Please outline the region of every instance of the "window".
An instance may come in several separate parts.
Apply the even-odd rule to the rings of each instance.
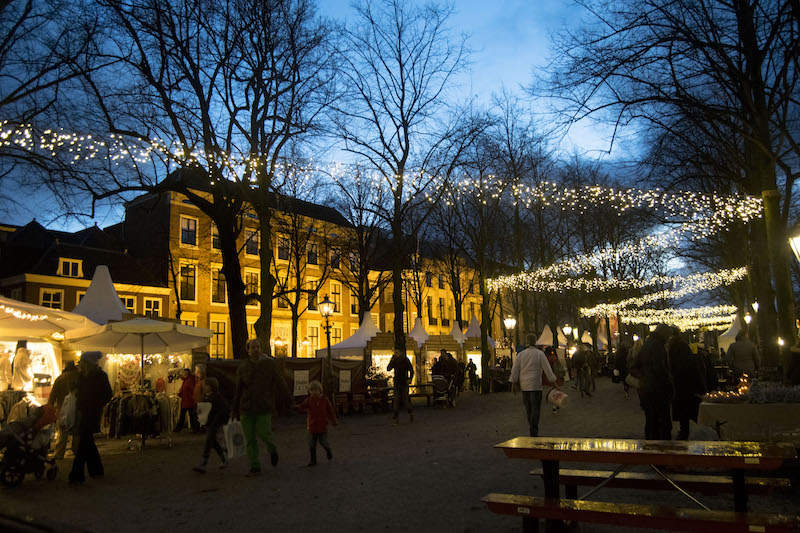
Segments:
[[[307,291],[308,297],[308,311],[317,311],[317,292],[318,291],[314,290]]]
[[[349,261],[350,271],[353,272],[357,272],[358,270],[358,256],[355,252],[351,252],[349,255]]]
[[[189,319],[185,320],[182,320],[181,323],[185,325],[192,326],[196,326],[196,321],[193,319]]]
[[[144,298],[144,314],[147,316],[161,317],[160,309],[161,303],[161,299]]]
[[[474,316],[475,316],[475,304],[474,302],[470,302],[470,318]]]
[[[351,328],[351,336],[355,335],[358,332],[359,328],[354,326],[352,327]]]
[[[342,328],[332,327],[331,330],[331,345],[337,344],[338,343],[342,341]]]
[[[82,298],[85,296],[86,292],[87,291],[79,291],[77,292],[76,305],[81,303]]]
[[[309,349],[315,350],[319,348],[319,328],[316,326],[308,326],[307,331],[307,335],[309,342]]]
[[[211,226],[212,238],[212,248],[217,250],[221,250],[221,241],[219,231],[217,225],[212,222]]]
[[[82,260],[71,259],[63,258],[59,258],[59,275],[63,276],[72,277],[83,277],[82,268]]]
[[[285,237],[280,237],[278,241],[278,259],[283,261],[289,260],[289,251],[290,249],[289,244],[289,240]]]
[[[255,322],[247,322],[248,339],[253,339],[257,337],[255,329]]]
[[[222,304],[226,303],[226,281],[224,275],[219,268],[215,268],[212,270],[211,297],[212,303],[220,303]]]
[[[444,278],[443,274],[439,274],[438,277],[438,286],[440,289],[444,289],[445,287],[444,282]]]
[[[340,269],[340,252],[337,250],[332,250],[331,252],[331,256],[330,265],[331,269]]]
[[[425,283],[426,287],[432,287],[432,273],[428,271],[425,274]]]
[[[15,300],[21,301],[23,297],[22,296],[22,287],[18,287],[16,288],[11,289],[10,293],[10,297]]]
[[[258,231],[249,230],[245,230],[245,253],[248,255],[258,255],[259,251],[259,235]]]
[[[288,309],[289,305],[289,303],[286,297],[287,296],[279,296],[277,299],[277,307],[280,309]]]
[[[125,296],[120,297],[120,298],[125,307],[128,309],[129,313],[134,314],[135,314],[135,297]]]
[[[40,294],[40,305],[54,309],[63,309],[63,290],[57,289],[41,289]]]
[[[193,218],[183,217],[180,218],[181,228],[181,244],[195,246],[197,242],[197,220]]]
[[[433,308],[432,306],[433,302],[432,297],[428,296],[426,300],[427,312],[429,320],[429,325],[437,325],[437,322],[438,323],[436,319],[433,315]]]
[[[342,312],[341,305],[341,284],[333,282],[331,284],[331,300],[334,305],[334,312],[338,313]]]
[[[260,292],[260,285],[259,272],[247,271],[245,273],[245,293],[248,295],[258,295]]]
[[[450,326],[449,320],[449,316],[445,304],[444,298],[439,298],[439,311],[440,311],[439,315],[441,319],[441,326]]]
[[[196,301],[196,269],[195,265],[182,265],[180,269],[180,281],[179,296],[182,301]]]
[[[211,329],[213,332],[210,349],[211,351],[210,356],[213,357],[224,358],[226,346],[225,332],[226,324],[222,321],[211,321]]]
[[[310,264],[314,264],[314,265],[318,264],[318,249],[316,244],[309,244],[308,248],[307,257],[307,263]]]
[[[351,290],[350,301],[351,305],[350,306],[350,310],[352,315],[359,315],[359,308],[358,310],[359,304],[358,297],[355,291]]]

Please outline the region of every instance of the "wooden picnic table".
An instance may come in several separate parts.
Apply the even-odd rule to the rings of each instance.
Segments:
[[[796,452],[792,444],[778,443],[708,441],[663,441],[623,439],[546,437],[517,437],[494,446],[503,450],[508,457],[512,458],[540,460],[542,464],[545,498],[559,500],[559,465],[560,461],[591,463],[614,463],[620,465],[646,465],[697,468],[715,468],[729,470],[732,475],[735,512],[747,512],[747,489],[744,476],[745,470],[775,470],[781,467],[785,462],[796,458]],[[554,529],[556,525],[548,524],[548,529]]]

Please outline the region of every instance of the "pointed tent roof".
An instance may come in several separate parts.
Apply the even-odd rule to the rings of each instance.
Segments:
[[[480,324],[474,314],[471,319],[468,327],[464,334],[466,338],[481,338],[481,333]],[[489,335],[487,337],[489,344],[493,347],[495,346],[495,342]]]
[[[381,332],[374,323],[370,314],[366,313],[359,328],[354,334],[340,342],[331,346],[332,356],[340,357],[351,356],[363,356],[363,351],[369,341],[379,333]],[[315,351],[316,357],[327,357],[327,347]]]
[[[545,325],[540,336],[539,337],[536,342],[537,345],[547,346],[551,346],[553,343],[553,336],[552,331],[549,325]]]
[[[568,342],[567,338],[560,327],[557,327],[557,332],[558,346],[562,348],[566,348]]]
[[[73,312],[84,316],[96,323],[102,325],[112,321],[120,321],[123,315],[130,312],[121,301],[115,289],[107,265],[97,265],[93,278],[85,294],[78,305],[74,308]]]
[[[588,331],[584,331],[581,337],[581,342],[589,344],[593,344],[593,340],[591,336]]]
[[[452,329],[450,333],[454,340],[456,340],[459,344],[463,344],[467,337],[461,330],[458,324],[458,321],[454,320]]]
[[[735,339],[736,335],[742,330],[742,326],[740,318],[738,314],[737,314],[733,322],[728,330],[718,336],[724,338]]]
[[[414,326],[408,336],[412,338],[416,341],[417,345],[421,347],[429,338],[428,334],[425,330],[424,326],[420,317],[417,317],[414,322]]]

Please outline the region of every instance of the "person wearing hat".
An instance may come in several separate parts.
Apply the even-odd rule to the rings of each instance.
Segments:
[[[71,390],[75,388],[79,375],[78,368],[73,361],[68,361],[65,365],[63,372],[57,377],[53,384],[51,392],[48,399],[48,403],[54,407],[57,412],[61,410],[65,399]],[[67,432],[59,429],[57,437],[54,446],[54,453],[53,457],[56,459],[63,459],[65,455],[67,445],[67,441],[69,436]]]
[[[79,365],[79,374],[73,390],[76,395],[79,417],[78,430],[73,439],[73,449],[75,456],[69,478],[70,485],[81,485],[85,480],[85,469],[91,477],[96,478],[104,476],[104,468],[94,440],[94,434],[100,431],[100,421],[103,408],[112,397],[112,390],[106,373],[99,367],[98,363],[103,354],[98,351],[88,351],[81,355]]]
[[[672,329],[667,324],[659,324],[644,343],[630,371],[633,376],[639,378],[639,390],[640,403],[645,415],[645,438],[649,440],[671,440],[672,424],[670,406],[674,397],[674,389],[666,343],[672,334]]]

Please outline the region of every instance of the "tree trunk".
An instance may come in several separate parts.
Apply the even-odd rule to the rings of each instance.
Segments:
[[[759,306],[757,314],[757,321],[762,359],[762,367],[778,366],[778,347],[776,342],[777,334],[777,318],[774,303],[774,293],[770,278],[765,222],[762,218],[751,223],[751,241],[753,268],[752,277],[755,285]]]
[[[297,351],[298,347],[298,332],[299,314],[297,310],[298,306],[292,306],[292,330],[291,334],[292,340],[292,346],[291,357],[296,358],[298,357]],[[297,296],[298,302],[300,298],[300,295],[298,292]]]
[[[403,321],[405,309],[402,299],[403,281],[402,271],[403,265],[402,261],[404,256],[403,251],[402,236],[397,229],[394,239],[394,244],[395,256],[393,262],[392,280],[393,284],[392,295],[393,293],[394,321],[394,325],[395,349],[400,350],[401,354],[406,354],[406,340]]]
[[[229,310],[232,346],[234,358],[247,358],[246,346],[247,338],[246,301],[241,271],[239,267],[238,254],[235,231],[233,225],[220,224],[219,220],[217,221],[220,238],[221,252],[223,260],[222,272],[225,276]]]
[[[272,309],[273,292],[277,282],[271,271],[273,256],[273,249],[271,235],[271,210],[256,208],[259,219],[259,228],[261,240],[259,249],[261,285],[260,303],[261,303],[260,315],[254,325],[255,333],[261,344],[263,350],[267,350],[270,345]]]
[[[491,320],[488,289],[484,272],[484,261],[481,253],[479,253],[479,274],[480,292],[482,301],[481,308],[481,355],[483,375],[481,381],[481,394],[487,394],[490,390],[490,383],[488,379],[488,370],[491,359],[491,354],[488,342],[488,333]]]

